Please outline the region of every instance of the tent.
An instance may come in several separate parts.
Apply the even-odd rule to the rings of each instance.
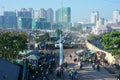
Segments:
[[[25,55],[30,53],[34,51],[30,50],[25,50],[23,51],[19,51],[19,55]]]
[[[91,55],[96,53],[97,52],[99,51],[93,50],[88,50],[88,53],[91,54]]]
[[[83,50],[79,50],[75,52],[77,53],[76,54],[78,55],[82,55],[86,52]]]
[[[34,54],[30,55],[26,58],[28,59],[33,60],[38,60],[40,57]]]

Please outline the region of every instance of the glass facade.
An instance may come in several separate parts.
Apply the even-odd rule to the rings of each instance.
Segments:
[[[42,29],[43,30],[48,29],[46,30],[50,29],[51,25],[50,26],[50,22],[46,22],[46,19],[42,18],[35,18],[32,23],[32,29]]]
[[[32,18],[21,18],[19,17],[17,21],[19,22],[17,22],[18,24],[18,28],[21,29],[32,29]]]

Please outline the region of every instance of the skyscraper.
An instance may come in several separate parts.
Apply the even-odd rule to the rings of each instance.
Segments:
[[[65,8],[61,8],[56,11],[56,15],[57,19],[56,17],[57,20],[55,20],[61,23],[66,23],[71,22],[71,8],[69,7],[63,7]]]
[[[17,12],[17,17],[27,18],[31,18],[32,16],[32,12],[26,9],[26,8],[22,8],[20,9],[22,10]]]
[[[58,23],[59,21],[59,10],[56,10],[55,13],[55,22]]]
[[[4,11],[4,16],[16,16],[16,12],[8,11]]]
[[[8,11],[4,11],[4,15],[0,17],[1,19],[2,24],[2,28],[9,29],[7,28],[14,29],[17,27],[17,21],[16,12]]]
[[[116,23],[120,22],[120,11],[119,10],[115,10],[114,12],[113,10],[113,22]]]
[[[41,8],[38,12],[38,17],[41,18],[45,18],[46,20],[47,16],[47,13],[45,9],[43,8]]]
[[[50,22],[52,25],[54,18],[54,13],[52,9],[53,8],[49,8],[47,11],[47,22]]]
[[[91,22],[92,24],[96,24],[99,19],[99,12],[97,11],[94,12],[94,10],[91,14]]]
[[[33,19],[35,16],[34,9],[32,8],[28,8],[28,11],[30,11]]]
[[[24,18],[18,17],[17,19],[17,23],[18,27],[16,28],[21,29],[32,29],[32,18]]]
[[[62,7],[64,8],[59,8],[56,12],[56,22],[60,24],[65,27],[68,26],[70,26],[71,22],[71,8],[69,7]]]

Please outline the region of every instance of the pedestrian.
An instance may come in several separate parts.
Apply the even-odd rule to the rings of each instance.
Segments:
[[[67,68],[68,64],[66,61],[64,64],[65,68]]]
[[[57,70],[56,75],[59,79],[60,76],[60,72],[61,71]]]
[[[72,55],[70,53],[70,59],[72,59]]]
[[[90,57],[89,59],[89,64],[91,64],[92,63],[92,59]]]
[[[80,69],[82,69],[83,65],[82,61],[80,61]]]
[[[95,62],[92,63],[92,67],[95,71]]]
[[[97,71],[100,71],[100,66],[101,65],[97,64]]]
[[[62,65],[60,69],[60,74],[63,75],[64,69],[64,67]]]

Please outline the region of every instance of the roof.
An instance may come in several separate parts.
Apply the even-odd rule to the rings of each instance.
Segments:
[[[114,23],[110,23],[106,25],[109,26],[120,27],[120,24]]]
[[[20,69],[20,67],[6,60],[0,58],[0,80],[18,80]]]

